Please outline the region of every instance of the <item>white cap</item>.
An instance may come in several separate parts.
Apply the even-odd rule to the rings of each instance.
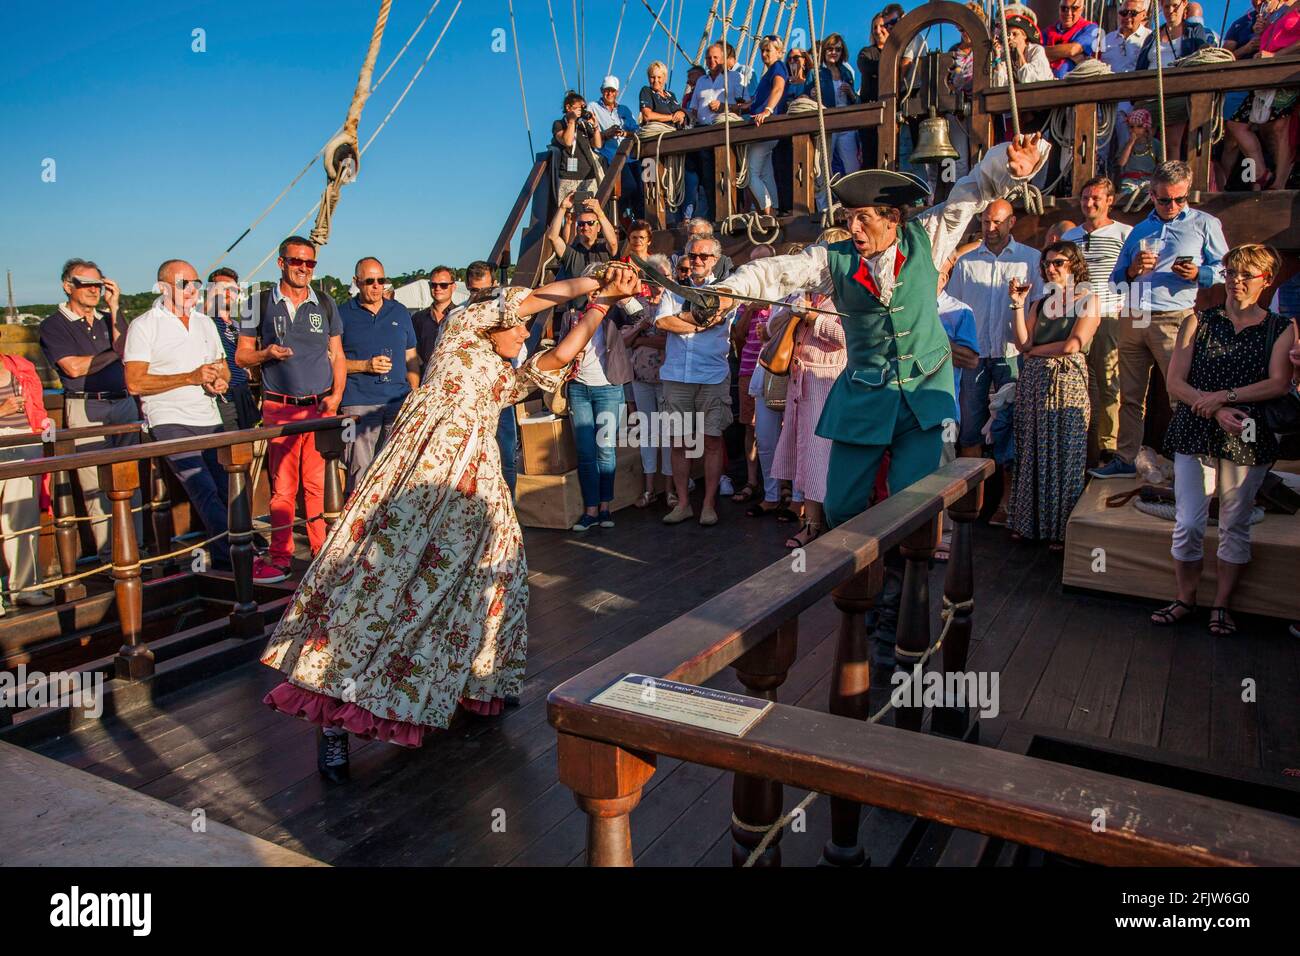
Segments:
[[[607,75],[602,82],[601,89],[613,89],[617,92],[620,88],[620,82],[618,77],[614,75]]]

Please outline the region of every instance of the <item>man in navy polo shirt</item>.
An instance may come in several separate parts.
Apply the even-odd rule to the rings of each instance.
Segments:
[[[310,284],[316,262],[314,244],[299,236],[291,236],[280,244],[281,281],[260,297],[253,316],[242,325],[235,357],[241,368],[262,367],[264,426],[334,416],[338,411],[347,380],[339,310],[328,296],[317,294]],[[255,559],[253,576],[256,583],[274,583],[288,577],[294,551],[291,524],[294,517],[298,490],[302,487],[307,513],[307,530],[313,556],[322,548],[327,531],[323,520],[325,463],[317,449],[313,432],[276,438],[269,441],[268,460],[273,489],[270,508],[273,530],[269,557]]]
[[[349,444],[346,454],[348,470],[346,493],[350,495],[385,442],[404,399],[419,383],[419,361],[416,338],[410,314],[404,305],[383,297],[387,281],[382,263],[371,256],[357,261],[353,278],[359,293],[339,307],[348,379],[339,413],[355,420],[355,440]]]
[[[49,366],[57,369],[64,388],[66,428],[133,423],[141,420],[136,400],[128,394],[121,359],[127,325],[119,308],[119,288],[111,279],[106,279],[95,262],[73,258],[64,264],[60,278],[68,301],[41,323],[39,333],[40,347]],[[101,560],[109,559],[110,544],[108,514],[95,467],[79,469],[77,473],[92,531]],[[135,433],[106,438],[77,440],[77,452],[136,444],[140,438]],[[102,294],[108,309],[108,319],[96,310]],[[138,511],[135,516],[137,539],[142,535],[142,525]],[[139,505],[139,491],[132,497],[133,508]]]
[[[261,415],[249,385],[248,373],[234,361],[240,330],[240,292],[237,273],[229,267],[221,267],[210,273],[207,280],[206,311],[220,334],[230,376],[227,391],[218,398],[218,409],[225,431],[255,428]]]

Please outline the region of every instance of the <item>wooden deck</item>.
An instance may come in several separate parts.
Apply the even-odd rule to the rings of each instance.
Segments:
[[[124,785],[324,861],[339,865],[569,865],[582,863],[586,820],[555,776],[555,733],[545,719],[545,696],[552,687],[785,554],[782,543],[789,526],[744,518],[742,508],[725,503],[719,527],[662,526],[656,513],[620,512],[618,528],[578,534],[526,531],[532,587],[529,671],[520,706],[493,722],[467,718],[417,752],[354,740],[351,784],[331,788],[316,775],[313,728],[261,706],[260,697],[278,680],[275,672],[255,663],[164,698],[155,709],[41,746],[40,752]],[[1242,618],[1236,639],[1212,639],[1200,623],[1171,631],[1148,626],[1142,604],[1061,591],[1059,558],[1038,547],[1010,544],[1005,532],[980,525],[976,535],[976,612],[969,668],[1000,673],[1001,714],[980,723],[981,742],[995,746],[1009,722],[1017,720],[1140,744],[1262,772],[1300,793],[1300,779],[1284,773],[1300,767],[1300,646],[1278,621]],[[730,865],[731,776],[709,768],[662,759],[631,819],[636,860],[643,865]],[[838,614],[828,600],[801,615],[800,655],[779,695],[783,701],[825,711]],[[899,848],[909,820],[879,809],[865,814],[862,840],[878,866],[904,855],[924,860],[925,846]],[[782,843],[785,865],[815,864],[829,832],[828,809],[820,802],[809,809],[806,830],[785,833]],[[1256,702],[1242,702],[1242,681],[1255,680]],[[741,691],[728,670],[714,684]],[[786,789],[787,809],[805,795]],[[938,607],[941,568],[930,590]]]

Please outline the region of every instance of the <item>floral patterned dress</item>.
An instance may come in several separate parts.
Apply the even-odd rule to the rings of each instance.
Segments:
[[[408,746],[419,746],[427,730],[447,727],[458,703],[478,713],[499,713],[506,696],[520,693],[527,647],[527,570],[519,524],[504,480],[495,436],[500,411],[536,387],[557,388],[565,373],[538,371],[534,355],[517,370],[495,353],[485,331],[523,322],[514,311],[531,290],[507,287],[493,300],[477,303],[450,315],[423,383],[403,404],[389,441],[359,483],[270,640],[261,662],[284,671],[287,679],[264,699],[273,708],[320,724]]]

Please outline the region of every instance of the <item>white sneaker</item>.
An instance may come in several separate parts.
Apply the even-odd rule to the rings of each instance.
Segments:
[[[38,590],[24,593],[17,596],[16,603],[22,605],[36,607],[47,606],[55,602],[54,594],[47,590]]]
[[[725,496],[732,496],[735,492],[732,481],[728,475],[723,475],[720,481],[719,488],[719,494]]]

